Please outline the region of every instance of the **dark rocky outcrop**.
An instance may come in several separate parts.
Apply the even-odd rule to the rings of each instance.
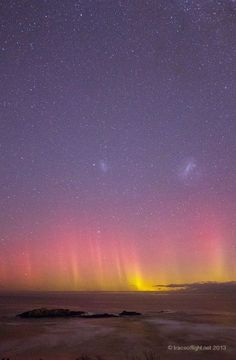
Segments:
[[[85,314],[85,312],[81,311],[71,311],[67,309],[56,309],[38,308],[40,309],[35,309],[30,311],[24,312],[18,315],[19,317],[26,318],[35,318],[54,317],[66,317],[81,316]]]
[[[133,311],[127,311],[126,310],[122,311],[120,314],[119,312],[119,316],[136,316],[143,315],[141,313]]]
[[[105,313],[90,313],[82,311],[74,311],[67,309],[54,309],[41,308],[37,309],[34,309],[17,315],[18,317],[25,318],[45,318],[66,317],[70,317],[91,318],[104,318],[117,317],[130,316],[134,316],[141,315],[141,313],[130,311],[123,311],[119,314]]]

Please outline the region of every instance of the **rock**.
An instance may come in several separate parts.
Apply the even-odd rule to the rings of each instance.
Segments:
[[[136,316],[143,315],[141,313],[133,311],[127,311],[126,310],[122,311],[119,315],[120,316]]]
[[[141,315],[141,313],[130,311],[123,311],[119,314],[107,313],[90,313],[82,311],[74,311],[67,309],[54,309],[41,308],[37,309],[34,309],[30,311],[24,312],[16,316],[23,318],[45,318],[66,317],[70,317],[91,318],[106,318],[115,317],[130,316],[134,316]]]
[[[19,314],[18,316],[24,318],[35,318],[54,317],[65,317],[80,316],[84,314],[84,312],[82,311],[71,311],[67,309],[54,309],[38,308],[40,309],[36,309]]]

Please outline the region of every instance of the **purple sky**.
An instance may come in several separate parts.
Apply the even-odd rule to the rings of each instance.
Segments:
[[[235,239],[236,187],[236,109],[235,105],[236,83],[236,2],[231,0],[214,0],[70,1],[10,1],[2,1],[0,16],[0,116],[0,283],[3,288],[34,288],[87,289],[81,278],[87,279],[93,289],[122,288],[146,289],[153,284],[165,282],[191,282],[205,280],[235,280],[236,243]],[[58,268],[63,282],[58,285],[56,274]],[[93,264],[98,274],[92,274]],[[45,262],[52,263],[48,269]]]

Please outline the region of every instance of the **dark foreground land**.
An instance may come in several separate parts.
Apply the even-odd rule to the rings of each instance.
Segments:
[[[196,295],[162,295],[154,293],[59,293],[43,294],[35,293],[31,294],[4,295],[0,297],[0,359],[8,360],[201,360],[236,360],[236,298],[234,294]],[[124,309],[129,309],[130,313],[122,315]],[[77,316],[72,315],[69,311],[78,311]],[[35,313],[29,313],[29,309],[37,309]],[[23,317],[15,316],[25,313]],[[50,311],[57,309],[56,314]],[[92,313],[87,313],[88,308]],[[29,317],[33,314],[38,316]]]

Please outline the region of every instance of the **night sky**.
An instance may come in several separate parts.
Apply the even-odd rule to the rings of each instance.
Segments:
[[[47,0],[18,1],[2,0],[0,11],[0,286],[2,290],[151,290],[155,284],[236,280],[236,101],[236,0],[83,0],[79,1]]]

